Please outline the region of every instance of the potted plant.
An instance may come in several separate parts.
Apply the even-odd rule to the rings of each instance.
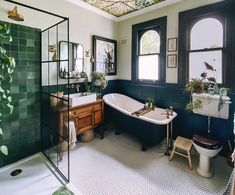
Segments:
[[[193,111],[195,109],[202,109],[202,104],[201,100],[193,100],[195,101],[190,101],[186,106],[186,111]]]
[[[14,106],[11,104],[12,98],[10,92],[10,84],[12,81],[12,75],[14,71],[15,67],[15,61],[13,57],[8,56],[6,51],[2,44],[6,44],[12,42],[12,38],[10,35],[10,29],[8,25],[6,24],[0,24],[0,135],[4,134],[3,133],[3,129],[2,118],[7,117],[12,114]],[[0,152],[1,152],[6,155],[8,154],[8,150],[6,146],[2,145],[1,147],[0,145]]]
[[[203,79],[193,79],[187,83],[185,87],[185,91],[188,92],[192,93],[190,94],[195,93],[203,93],[205,89],[205,82],[204,84]]]
[[[227,93],[229,89],[230,88],[222,87],[219,89],[219,92],[220,96],[227,96]]]
[[[154,99],[149,97],[147,97],[145,103],[145,108],[152,109],[154,109],[155,103]]]
[[[92,84],[96,86],[102,88],[100,89],[104,89],[106,88],[108,83],[105,77],[105,74],[101,72],[98,72],[95,71],[91,72],[91,80]]]

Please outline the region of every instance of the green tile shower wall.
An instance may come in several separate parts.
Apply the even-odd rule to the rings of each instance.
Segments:
[[[8,156],[0,155],[0,167],[4,166],[40,151],[40,29],[37,29],[25,26],[7,23],[11,26],[11,34],[14,41],[10,44],[5,44],[4,46],[7,50],[8,54],[14,57],[16,61],[16,68],[13,74],[13,81],[11,85],[11,92],[13,99],[14,110],[12,115],[10,117],[3,120],[4,127],[3,136],[0,137],[0,145],[4,144],[8,146],[9,153]]]

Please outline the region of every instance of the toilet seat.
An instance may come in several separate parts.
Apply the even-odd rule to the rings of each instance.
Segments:
[[[196,134],[194,134],[193,137],[192,141],[199,146],[200,146],[207,149],[216,150],[220,148],[221,146],[222,148],[222,143],[218,140],[217,140],[214,138],[207,137]]]

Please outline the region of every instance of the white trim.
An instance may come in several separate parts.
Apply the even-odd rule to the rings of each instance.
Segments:
[[[98,14],[102,16],[112,20],[118,22],[134,17],[151,11],[167,6],[173,4],[177,3],[183,0],[166,0],[162,2],[156,4],[133,12],[120,17],[117,17],[110,14],[95,7],[91,5],[80,0],[65,0],[71,3],[76,5],[93,12]]]

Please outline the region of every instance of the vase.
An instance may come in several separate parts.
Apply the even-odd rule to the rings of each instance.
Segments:
[[[219,89],[217,83],[215,83],[213,87],[214,93],[215,94],[219,94]]]

